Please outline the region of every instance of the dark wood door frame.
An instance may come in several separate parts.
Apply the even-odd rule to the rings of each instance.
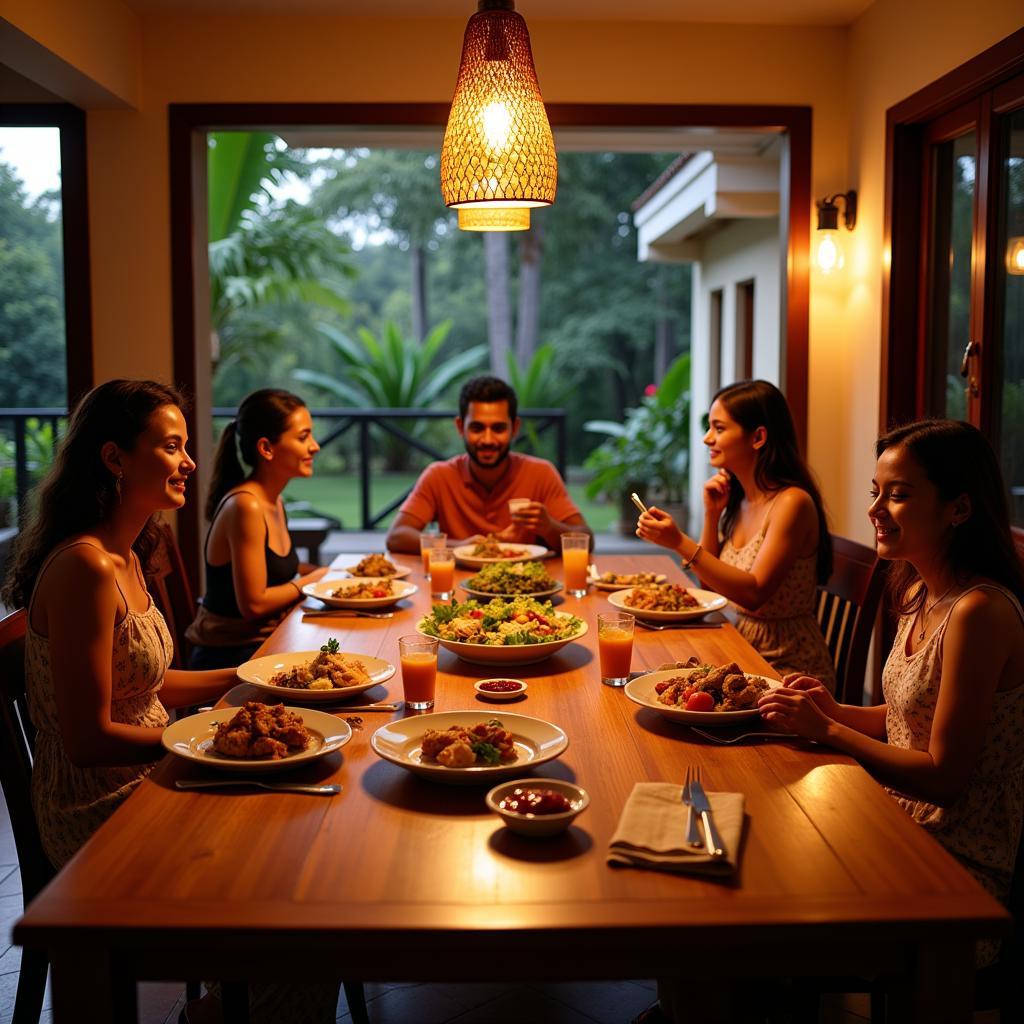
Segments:
[[[1024,28],[887,110],[883,249],[890,257],[883,265],[880,430],[921,416],[926,382],[919,360],[919,339],[927,302],[922,264],[923,242],[926,225],[920,191],[926,172],[929,123],[974,101],[1024,71]],[[979,160],[976,178],[980,205],[982,191],[995,190],[998,168],[995,161]],[[995,267],[987,266],[981,250],[974,274],[989,284],[994,279]],[[991,321],[991,310],[983,309],[971,313],[975,328],[983,332]],[[992,373],[990,345],[982,347],[981,379]],[[994,228],[993,223],[977,225],[982,238]],[[983,294],[991,296],[995,289],[987,285]],[[995,204],[988,203],[990,221]]]
[[[85,112],[71,104],[55,103],[30,103],[26,104],[0,104],[0,124],[15,127],[57,127],[60,132],[62,250],[63,259],[66,345],[67,399],[69,409],[94,383],[92,333],[91,290]]]
[[[221,129],[277,130],[285,126],[444,126],[448,113],[448,104],[172,104],[169,109],[173,362],[175,382],[198,396],[204,389],[196,351],[197,293],[205,295],[204,283],[197,280],[197,248],[204,240],[195,225],[204,224],[205,182],[205,132]],[[784,131],[788,144],[782,167],[789,193],[781,197],[780,222],[786,224],[785,360],[784,386],[802,447],[806,445],[809,329],[809,272],[812,108],[801,106],[548,104],[547,108],[552,126],[624,129],[643,127],[717,127]],[[197,501],[190,501],[178,516],[179,539],[187,568],[197,588],[201,546],[200,511]],[[193,415],[188,427],[195,437],[197,427]]]

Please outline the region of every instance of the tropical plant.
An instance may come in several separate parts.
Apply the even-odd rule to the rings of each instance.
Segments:
[[[545,344],[537,348],[526,367],[520,368],[513,353],[506,353],[508,381],[515,391],[520,408],[556,408],[562,406],[578,379],[577,373],[561,365],[553,345]],[[522,428],[531,452],[537,454],[542,443],[535,424],[529,421]]]
[[[421,343],[417,339],[404,336],[394,321],[388,321],[380,338],[366,328],[359,328],[356,338],[350,337],[333,324],[321,323],[316,326],[342,364],[342,372],[336,375],[303,368],[293,371],[293,378],[318,389],[328,396],[355,407],[422,409],[431,407],[452,386],[458,383],[480,366],[486,354],[486,345],[477,345],[439,364],[439,354],[451,327],[451,321],[445,321],[431,329]],[[389,433],[384,446],[387,468],[395,471],[407,468],[410,447]],[[427,421],[405,421],[396,425],[414,437],[423,436]]]
[[[690,356],[685,353],[674,361],[654,393],[645,396],[637,407],[628,410],[624,423],[597,420],[584,423],[584,430],[608,435],[607,439],[589,455],[584,465],[595,473],[586,491],[592,498],[601,493],[616,497],[635,489],[642,489],[647,498],[670,503],[682,503],[685,499],[689,461],[689,404]]]

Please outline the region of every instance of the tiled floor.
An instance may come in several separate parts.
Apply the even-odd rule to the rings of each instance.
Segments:
[[[538,985],[476,984],[455,985],[367,984],[366,994],[371,1024],[596,1024],[625,1024],[654,1000],[655,988],[653,981],[624,981],[600,983],[568,983]],[[11,1024],[20,962],[20,950],[10,944],[10,928],[22,911],[21,887],[16,854],[5,802],[0,799],[0,1024]],[[147,983],[139,986],[139,1024],[175,1024],[184,1001],[184,986],[177,983]],[[822,1024],[863,1024],[868,1014],[863,1002],[852,1002],[848,996],[845,1004],[837,998],[823,1007]],[[337,1021],[347,1024],[352,1020],[342,993],[337,1010]],[[48,992],[40,1024],[52,1024]],[[92,1021],[83,1011],[82,1022]]]

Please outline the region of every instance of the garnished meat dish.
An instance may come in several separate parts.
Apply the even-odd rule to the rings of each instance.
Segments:
[[[511,734],[506,731],[499,720],[493,719],[471,726],[453,726],[444,731],[429,729],[424,733],[421,743],[421,752],[425,761],[432,761],[449,768],[461,768],[482,765],[495,765],[511,763],[518,757]]]
[[[478,558],[496,558],[507,559],[522,558],[528,554],[528,549],[503,546],[494,534],[488,534],[487,536],[476,541],[470,553],[471,557]]]
[[[626,606],[640,610],[668,612],[687,611],[701,608],[700,604],[682,585],[667,583],[653,586],[636,587],[625,597],[623,602]]]
[[[267,705],[253,700],[244,704],[231,719],[218,725],[213,740],[213,750],[222,755],[235,758],[279,759],[306,750],[312,736],[300,716],[285,709],[283,705]]]
[[[715,711],[722,712],[746,710],[756,707],[758,698],[768,691],[768,685],[762,678],[747,676],[734,662],[723,666],[702,665],[680,675],[654,684],[658,702],[673,707],[694,711]]]
[[[386,577],[395,575],[397,567],[381,553],[376,553],[365,556],[351,571],[353,576],[364,577]]]

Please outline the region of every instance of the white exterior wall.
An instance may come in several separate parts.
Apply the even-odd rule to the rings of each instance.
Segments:
[[[710,318],[711,292],[722,289],[722,342],[721,385],[733,382],[737,339],[737,284],[754,280],[753,376],[780,385],[783,378],[783,355],[780,342],[782,269],[778,219],[740,219],[709,235],[702,246],[700,261],[694,265],[691,316],[691,344],[690,521],[697,534],[703,521],[702,487],[709,474],[702,441],[704,433],[702,422],[714,390],[711,383]]]

